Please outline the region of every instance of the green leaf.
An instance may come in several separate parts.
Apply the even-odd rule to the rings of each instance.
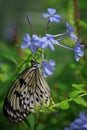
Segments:
[[[61,109],[65,110],[69,108],[69,103],[68,99],[65,100],[59,103],[59,105],[60,109]]]
[[[74,98],[78,96],[80,94],[85,92],[85,90],[79,91],[81,90],[75,90],[71,92],[69,96],[71,97],[69,98]]]
[[[81,105],[85,107],[87,107],[87,103],[82,97],[78,97],[76,98],[72,98],[72,100],[76,102],[76,103]]]
[[[83,90],[84,84],[72,84],[72,88],[73,87],[79,90]]]

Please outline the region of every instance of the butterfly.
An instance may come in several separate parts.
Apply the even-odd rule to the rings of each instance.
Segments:
[[[31,66],[30,68],[26,68],[21,74],[20,73],[16,80],[12,83],[12,87],[10,88],[8,93],[5,99],[3,107],[3,112],[4,114],[10,121],[15,122],[19,122],[21,121],[29,114],[35,109],[35,106],[41,106],[42,104],[45,105],[49,105],[51,98],[51,94],[50,89],[45,79],[42,75],[41,71],[40,70],[40,65],[36,60],[32,60],[31,62]]]

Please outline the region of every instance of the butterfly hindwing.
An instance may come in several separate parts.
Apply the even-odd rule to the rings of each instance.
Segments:
[[[23,74],[22,72],[17,79],[16,79],[12,85],[12,87],[11,87],[7,96],[4,103],[3,111],[6,117],[12,121],[16,122],[21,121],[24,117],[24,116],[28,114],[30,112],[26,112],[26,111],[21,104],[21,98],[20,98],[22,90],[25,88],[25,77],[26,79],[25,75],[26,73],[26,75],[29,74],[30,70],[29,72],[27,68],[24,72],[23,70]]]
[[[38,66],[37,62],[33,64],[32,65],[31,67],[24,70],[17,78],[13,83],[12,86],[9,91],[5,100],[3,110],[5,116],[9,119],[14,122],[18,122],[24,119],[30,112],[34,110],[35,106],[35,105],[39,106],[43,104],[45,105],[49,104],[51,96],[49,87],[46,81],[43,77]]]

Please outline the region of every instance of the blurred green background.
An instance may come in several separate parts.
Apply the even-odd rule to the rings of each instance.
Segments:
[[[79,111],[86,110],[86,108],[82,106],[80,106],[72,102],[71,101],[70,108],[64,111],[59,109],[55,112],[49,114],[39,113],[38,117],[33,114],[32,114],[27,117],[27,122],[29,123],[24,123],[24,122],[17,124],[12,123],[5,118],[2,111],[3,105],[4,100],[9,87],[9,82],[16,72],[17,69],[20,65],[22,60],[26,57],[25,51],[21,51],[20,47],[15,46],[18,44],[21,44],[23,39],[23,35],[26,33],[32,34],[27,21],[26,18],[26,12],[29,12],[34,30],[35,30],[36,34],[40,34],[43,36],[45,33],[45,26],[47,21],[41,16],[43,12],[47,12],[47,8],[55,8],[57,11],[57,13],[62,15],[62,20],[59,24],[54,23],[50,24],[50,26],[49,33],[56,34],[61,33],[65,31],[65,25],[64,21],[68,20],[75,28],[75,32],[81,41],[81,43],[85,45],[85,56],[77,63],[74,58],[73,52],[60,47],[55,47],[55,51],[51,51],[47,48],[46,55],[46,59],[54,59],[56,62],[56,66],[55,71],[53,75],[48,77],[47,80],[51,89],[54,101],[59,102],[68,97],[69,93],[73,90],[72,85],[74,83],[82,83],[86,84],[85,90],[86,89],[87,91],[87,19],[86,15],[87,11],[87,0],[81,1],[83,0],[18,0],[10,0],[8,1],[4,0],[0,0],[0,130],[7,130],[5,129],[14,130],[48,130],[63,130],[65,126],[69,125],[70,122],[78,115]],[[74,45],[69,38],[62,43],[70,47],[74,46]]]

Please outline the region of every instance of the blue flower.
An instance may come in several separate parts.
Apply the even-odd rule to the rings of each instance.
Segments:
[[[66,21],[67,32],[70,36],[70,38],[76,41],[77,41],[77,37],[75,36],[73,32],[74,32],[74,30],[73,26],[72,26],[67,22]]]
[[[41,64],[42,68],[43,68],[43,72],[42,73],[43,77],[46,77],[53,74],[54,70],[54,68],[56,64],[54,60],[50,60],[50,61],[43,60]]]
[[[48,47],[52,50],[54,50],[54,48],[53,44],[58,44],[58,41],[54,39],[54,35],[48,34],[45,35],[47,36],[40,38],[41,46],[41,48],[44,49],[47,47]]]
[[[40,47],[40,38],[36,35],[32,35],[32,37],[31,39],[29,34],[25,34],[23,40],[21,47],[23,49],[30,48],[31,52],[34,53],[36,52],[36,49]]]
[[[57,14],[55,14],[56,12],[56,10],[51,8],[48,8],[48,13],[44,13],[42,14],[44,18],[49,18],[47,19],[51,22],[60,22],[61,18],[61,16]]]
[[[79,115],[79,117],[72,122],[69,127],[67,127],[63,130],[87,130],[87,112],[80,112]]]
[[[84,52],[83,51],[84,45],[81,45],[79,41],[78,41],[74,48],[74,53],[76,62],[77,61],[79,61],[79,57],[80,57],[84,56]]]

